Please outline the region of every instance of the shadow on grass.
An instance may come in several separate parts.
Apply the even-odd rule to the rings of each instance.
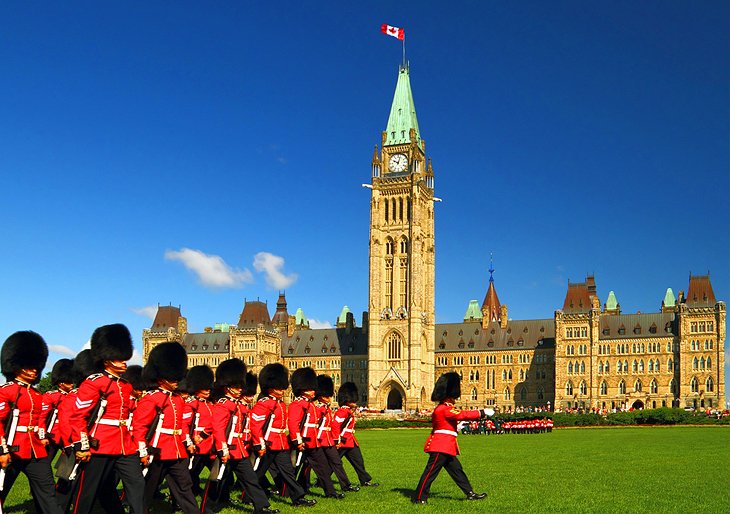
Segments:
[[[3,506],[3,513],[24,513],[35,512],[35,505],[32,498],[26,500],[22,503],[18,503],[10,505]]]

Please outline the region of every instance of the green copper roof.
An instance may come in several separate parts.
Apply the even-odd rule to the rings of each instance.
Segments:
[[[676,299],[671,288],[667,288],[663,303],[664,307],[674,307],[676,304]]]
[[[295,316],[295,321],[296,325],[302,325],[309,326],[309,322],[305,315],[304,314],[302,308],[298,308],[296,311]]]
[[[468,307],[464,317],[464,321],[468,320],[475,319],[481,320],[483,316],[478,302],[477,300],[471,300]]]
[[[416,134],[416,139],[420,145],[421,140],[410,83],[408,67],[401,66],[399,72],[398,79],[390,113],[386,130],[386,138],[385,145],[401,144],[410,142],[410,129],[414,127]]]
[[[230,330],[230,324],[224,323],[216,323],[214,326],[214,332],[229,332]]]
[[[605,305],[605,309],[608,310],[616,310],[618,305],[617,299],[614,293],[614,291],[610,291],[607,299]]]
[[[347,314],[351,312],[349,308],[345,305],[342,310],[338,318],[338,323],[346,323],[347,319]]]

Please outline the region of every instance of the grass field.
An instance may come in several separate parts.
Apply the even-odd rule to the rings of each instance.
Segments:
[[[320,502],[314,508],[305,510],[312,513],[373,512],[431,512],[435,513],[514,512],[730,512],[730,427],[676,427],[558,429],[548,434],[483,436],[460,436],[461,462],[476,491],[489,492],[489,497],[479,502],[468,502],[444,470],[433,485],[428,506],[411,505],[410,499],[427,459],[421,448],[429,431],[421,429],[368,430],[358,432],[368,470],[381,485],[376,488],[363,488],[359,493],[348,493],[345,500],[324,499],[318,493],[311,496]],[[32,512],[27,483],[22,475],[13,488],[6,504],[6,512]],[[303,512],[280,498],[274,498],[271,505],[284,513]],[[226,514],[251,512],[249,507],[223,509]],[[356,478],[353,470],[345,463],[350,479]],[[170,512],[162,506],[154,512]]]

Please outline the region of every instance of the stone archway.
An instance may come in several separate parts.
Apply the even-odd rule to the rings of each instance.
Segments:
[[[643,401],[639,400],[637,400],[632,404],[632,408],[635,410],[640,410],[644,408],[644,404]]]
[[[403,397],[401,394],[396,388],[392,388],[388,394],[386,406],[386,410],[403,410]]]

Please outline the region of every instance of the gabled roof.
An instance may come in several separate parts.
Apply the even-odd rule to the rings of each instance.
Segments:
[[[151,332],[166,332],[170,328],[177,330],[178,319],[181,315],[180,307],[166,306],[158,306],[158,310],[150,328]]]
[[[717,303],[711,283],[709,275],[698,275],[694,276],[690,275],[690,281],[687,295],[686,296],[686,304],[695,307],[702,307],[713,306]]]
[[[537,320],[508,320],[506,328],[502,329],[498,322],[490,322],[485,329],[480,325],[472,323],[459,323],[437,324],[435,328],[435,353],[465,351],[465,352],[499,350],[531,350],[539,348],[553,348],[555,344],[555,328],[553,319],[539,319]]]
[[[368,352],[368,346],[367,333],[363,331],[361,327],[354,327],[349,330],[345,328],[335,328],[300,330],[295,330],[290,338],[283,333],[281,347],[282,357],[305,357],[315,359],[319,356],[350,356],[365,356]]]
[[[409,68],[406,66],[400,66],[397,83],[389,117],[386,129],[386,138],[385,145],[405,144],[410,142],[410,128],[415,129],[416,139],[420,146],[421,140],[420,133],[411,88],[409,76]]]
[[[262,324],[266,326],[271,326],[271,321],[267,306],[264,302],[258,301],[246,301],[238,323],[238,328],[255,328],[258,324]]]
[[[667,313],[633,314],[605,315],[601,315],[599,321],[599,340],[616,339],[649,338],[656,337],[670,337],[677,334],[676,313]]]
[[[228,353],[230,340],[228,332],[209,332],[205,333],[186,334],[183,339],[182,344],[188,354],[198,354],[222,352]]]

